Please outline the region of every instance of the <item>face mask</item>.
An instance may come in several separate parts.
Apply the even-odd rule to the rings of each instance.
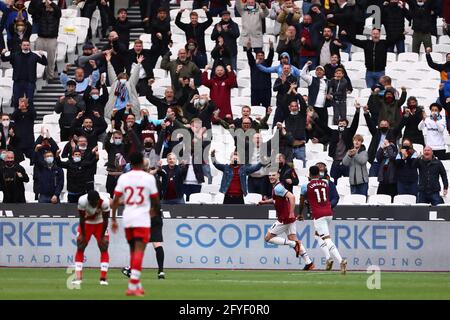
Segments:
[[[76,163],[81,161],[81,157],[73,157],[73,161],[76,162]]]
[[[11,167],[14,165],[14,161],[5,161],[6,166]]]
[[[46,158],[45,159],[46,163],[48,164],[52,164],[54,160],[54,157],[48,157]]]
[[[380,131],[385,134],[385,132],[386,134],[389,129],[386,127],[380,127]]]
[[[200,100],[199,98],[199,104],[203,106],[206,104],[206,99],[201,98]]]
[[[94,129],[93,128],[87,127],[83,128],[86,130],[84,131],[90,132]]]
[[[122,143],[122,139],[114,139],[114,144],[116,145],[120,145]]]
[[[431,113],[432,117],[437,117],[438,116],[438,112],[433,112]]]
[[[320,174],[321,179],[322,178],[326,177],[326,171],[321,171],[319,172]]]
[[[144,144],[145,148],[150,148],[154,145],[151,143],[146,143]]]
[[[292,115],[296,115],[300,112],[297,111],[293,112],[295,111],[291,111],[290,114]]]
[[[234,160],[233,164],[234,166],[238,166],[238,160]]]
[[[4,127],[8,127],[10,125],[10,121],[8,120],[4,120],[6,121],[2,121],[3,128]]]
[[[422,6],[424,5],[424,2],[417,2],[417,5],[421,7]]]
[[[247,5],[247,10],[254,10],[255,8],[255,6],[253,6]]]
[[[23,53],[26,54],[30,53],[30,50],[22,50]]]
[[[87,149],[87,146],[83,146],[79,145],[78,148],[83,151]]]
[[[98,100],[99,99],[99,95],[97,95],[95,94],[91,96],[93,100]]]
[[[188,49],[191,50],[195,50],[195,45],[188,45]]]
[[[119,82],[123,85],[128,81],[125,79],[120,79]]]
[[[1,155],[0,153],[0,159],[3,160],[5,159],[6,155],[6,153],[2,153]]]
[[[343,132],[345,129],[345,127],[340,126],[339,128],[338,126],[338,131],[341,132]]]

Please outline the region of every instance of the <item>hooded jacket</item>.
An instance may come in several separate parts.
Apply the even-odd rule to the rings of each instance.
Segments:
[[[282,69],[283,65],[281,63],[277,66],[267,67],[262,64],[256,64],[256,67],[261,71],[267,73],[277,73],[279,77],[280,76],[282,75]],[[284,52],[279,55],[280,60],[283,56],[288,56],[288,62],[291,66],[291,74],[296,77],[300,77],[300,70],[296,67],[291,64],[291,60],[290,55],[286,52]]]

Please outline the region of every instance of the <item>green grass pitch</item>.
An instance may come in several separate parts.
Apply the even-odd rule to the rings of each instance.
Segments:
[[[64,269],[38,269],[0,268],[0,299],[163,299],[168,300],[201,299],[211,300],[220,299],[248,299],[252,300],[267,299],[285,299],[294,300],[317,299],[450,299],[450,273],[421,273],[381,272],[381,290],[369,290],[366,285],[369,274],[362,272],[349,272],[344,276],[337,272],[315,271],[311,272],[295,271],[201,270],[166,270],[166,280],[156,280],[156,270],[146,268],[143,272],[143,285],[146,292],[145,297],[126,297],[124,293],[127,285],[127,280],[118,269],[111,269],[108,274],[109,287],[100,286],[98,282],[99,269],[85,269],[83,283],[80,289],[67,290],[66,281],[69,276]]]

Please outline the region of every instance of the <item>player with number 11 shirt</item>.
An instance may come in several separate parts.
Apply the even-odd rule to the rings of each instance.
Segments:
[[[329,226],[333,217],[331,202],[336,199],[330,199],[330,189],[329,182],[325,179],[321,179],[320,174],[319,166],[312,166],[309,170],[309,175],[310,181],[302,186],[301,190],[300,207],[300,214],[299,219],[303,219],[302,212],[305,205],[305,200],[307,200],[310,207],[310,209],[318,242],[320,246],[327,253],[327,270],[331,270],[333,261],[330,257],[330,253],[340,265],[341,273],[345,275],[347,267],[347,261],[341,257],[340,253],[331,239],[329,230]]]
[[[131,171],[121,175],[117,183],[114,193],[114,197],[112,205],[112,231],[117,232],[118,226],[116,220],[116,213],[121,200],[123,200],[124,208],[122,221],[125,228],[125,235],[130,247],[130,260],[131,274],[126,295],[139,296],[145,295],[140,281],[143,258],[146,245],[150,239],[151,216],[158,214],[160,210],[159,194],[154,176],[148,173],[143,170],[144,163],[142,153],[133,153],[130,157]]]

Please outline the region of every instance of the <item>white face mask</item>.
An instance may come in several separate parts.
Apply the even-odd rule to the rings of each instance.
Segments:
[[[247,10],[254,10],[255,8],[255,6],[253,6],[247,5]]]
[[[73,161],[76,162],[80,162],[81,161],[81,157],[73,157]]]
[[[125,79],[120,79],[119,82],[123,85],[128,81]]]
[[[198,99],[200,100],[198,101],[201,106],[202,104],[202,106],[206,104],[206,99],[200,98],[202,99]]]
[[[54,160],[54,158],[52,157],[47,157],[45,160],[47,164],[52,164]]]
[[[4,127],[9,127],[10,123],[10,121],[9,120],[6,120],[2,121],[3,128]]]
[[[30,50],[22,50],[23,53],[26,54],[30,53]]]
[[[438,116],[438,112],[433,112],[430,114],[434,117],[437,117]]]
[[[291,111],[290,114],[292,115],[296,115],[300,112],[296,111]]]
[[[78,148],[83,151],[87,149],[87,146],[83,146],[79,145]]]

